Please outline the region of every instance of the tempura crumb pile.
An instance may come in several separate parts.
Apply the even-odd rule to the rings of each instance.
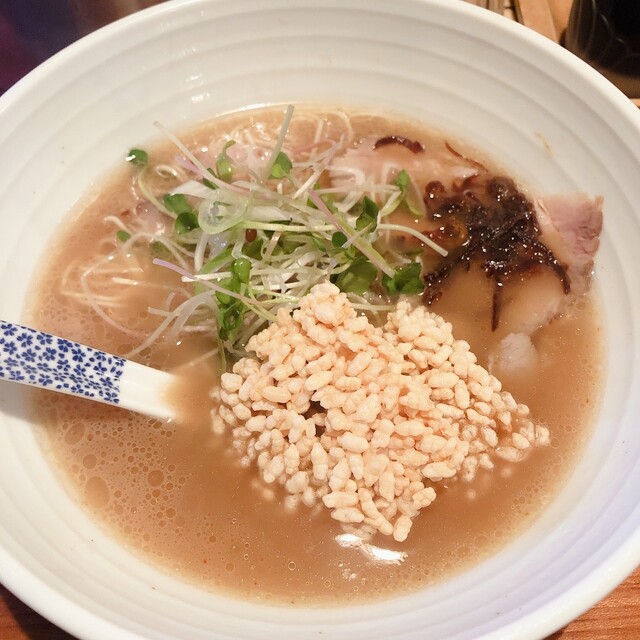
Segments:
[[[301,502],[310,507],[321,500],[335,519],[343,523],[365,525],[400,542],[407,538],[414,517],[437,497],[433,484],[455,476],[471,481],[479,468],[493,469],[493,455],[512,462],[520,461],[532,446],[549,444],[549,430],[532,422],[527,405],[517,404],[511,394],[501,390],[501,383],[478,363],[467,342],[453,339],[451,324],[422,307],[401,300],[382,328],[375,328],[365,316],[359,316],[344,294],[329,282],[315,286],[292,314],[281,308],[274,324],[251,338],[246,348],[257,356],[243,358],[221,377],[221,388],[212,391],[217,406],[213,414],[214,431],[220,433],[231,427],[234,445],[247,466],[255,460],[265,483],[280,483],[288,494],[286,503],[290,508]]]

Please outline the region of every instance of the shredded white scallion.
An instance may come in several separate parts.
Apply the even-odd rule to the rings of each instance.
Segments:
[[[136,181],[138,195],[167,222],[155,229],[143,228],[111,216],[108,220],[118,229],[119,251],[135,260],[135,248],[144,245],[155,248],[155,265],[177,272],[186,286],[167,298],[161,308],[150,308],[148,313],[163,320],[129,355],[138,354],[162,336],[175,337],[182,332],[210,332],[217,334],[218,348],[212,351],[239,353],[250,336],[275,318],[279,308],[293,308],[314,285],[329,279],[347,293],[356,309],[373,314],[391,309],[384,289],[404,268],[415,279],[415,258],[398,252],[388,240],[391,233],[409,234],[442,255],[447,253],[426,235],[410,227],[386,221],[387,216],[405,204],[405,194],[397,183],[376,182],[356,167],[332,164],[352,144],[354,133],[348,117],[339,113],[330,133],[327,119],[302,113],[300,118],[306,128],[311,120],[313,141],[295,147],[286,142],[295,109],[289,104],[277,133],[262,128],[233,130],[219,143],[225,147],[211,168],[161,123],[154,123],[182,154],[171,164],[146,165],[139,170]],[[129,287],[144,287],[144,279],[136,274],[114,274],[114,282]],[[113,325],[101,300],[92,294],[85,275],[82,283],[96,312]],[[397,168],[385,167],[390,179]],[[172,185],[168,193],[160,190],[168,182]]]

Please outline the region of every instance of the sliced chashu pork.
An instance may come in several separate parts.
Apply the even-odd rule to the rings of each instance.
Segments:
[[[555,255],[558,261],[565,266],[570,282],[570,292],[565,294],[557,277],[549,271],[543,272],[527,280],[517,287],[512,287],[504,302],[500,322],[512,331],[500,343],[492,358],[493,363],[503,370],[525,367],[534,362],[536,357],[531,337],[536,331],[567,311],[574,302],[589,290],[596,252],[599,246],[599,238],[602,228],[602,198],[592,198],[584,194],[546,196],[535,201],[536,216],[541,233],[541,240]]]
[[[584,194],[546,196],[535,201],[536,216],[541,233],[541,241],[552,251],[559,262],[566,268],[570,283],[570,292],[565,294],[561,280],[551,270],[542,268],[533,276],[514,286],[506,286],[500,314],[500,326],[509,328],[509,333],[502,340],[492,359],[499,361],[501,366],[511,368],[533,362],[537,356],[530,336],[565,311],[589,289],[595,254],[599,245],[599,237],[602,227],[602,198],[591,198]],[[378,183],[390,183],[401,169],[405,169],[416,184],[425,184],[434,180],[442,182],[448,189],[454,179],[464,179],[486,171],[482,165],[459,154],[448,146],[416,152],[400,144],[389,144],[375,149],[377,138],[364,138],[359,144],[333,160],[331,168],[333,184],[347,186],[369,180]]]
[[[337,186],[352,187],[354,183],[361,184],[368,180],[376,184],[390,184],[401,170],[406,170],[415,184],[424,184],[436,180],[441,181],[447,188],[451,186],[452,179],[464,179],[477,174],[482,166],[455,153],[444,145],[439,145],[435,148],[426,148],[420,151],[413,151],[401,144],[392,143],[377,147],[378,137],[367,137],[341,155],[333,159],[330,169],[333,184]]]

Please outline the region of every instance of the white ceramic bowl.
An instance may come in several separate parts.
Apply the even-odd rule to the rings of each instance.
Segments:
[[[597,265],[597,280],[604,303],[610,367],[601,417],[589,447],[569,483],[533,527],[502,552],[459,577],[427,590],[371,606],[325,610],[285,610],[233,601],[187,586],[137,560],[102,533],[64,493],[41,455],[24,413],[21,396],[13,385],[0,383],[0,580],[35,609],[80,638],[261,638],[298,639],[479,638],[538,638],[552,632],[595,603],[636,567],[640,557],[640,432],[639,428],[640,244],[640,114],[615,88],[572,56],[531,31],[485,11],[451,0],[270,0],[186,0],[164,4],[114,24],[77,43],[42,65],[0,99],[0,319],[19,320],[31,275],[52,231],[89,184],[120,159],[124,149],[153,135],[155,119],[172,128],[228,110],[272,102],[309,101],[390,108],[456,132],[494,154],[526,184],[543,193],[580,190],[605,196],[605,231]]]

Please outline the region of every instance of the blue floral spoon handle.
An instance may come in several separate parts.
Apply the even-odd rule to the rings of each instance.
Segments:
[[[173,410],[163,396],[174,379],[172,375],[81,344],[16,324],[0,320],[0,379],[11,381],[64,393],[118,406],[157,418],[166,419],[174,416]]]

